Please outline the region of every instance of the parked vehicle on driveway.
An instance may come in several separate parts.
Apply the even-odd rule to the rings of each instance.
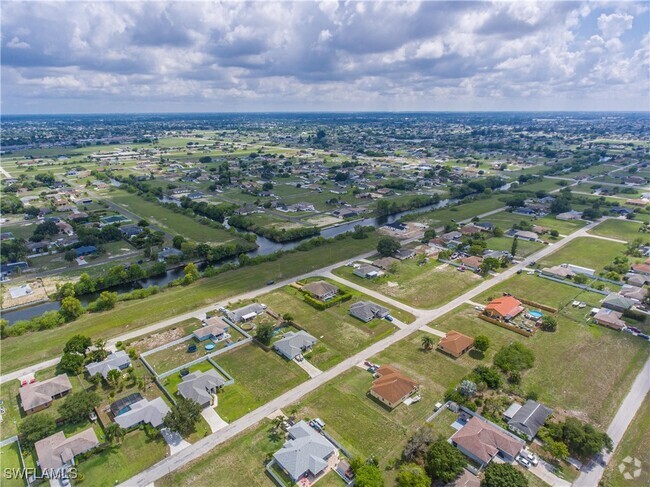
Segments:
[[[523,456],[519,455],[518,457],[517,455],[516,461],[521,465],[526,468],[530,468],[531,464],[531,462]]]

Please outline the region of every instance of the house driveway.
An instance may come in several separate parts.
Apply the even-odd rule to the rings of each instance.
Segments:
[[[161,433],[166,442],[170,448],[170,455],[173,455],[190,446],[190,443],[189,443],[181,437],[179,433],[171,431],[167,428],[161,429]]]
[[[202,416],[210,426],[212,433],[224,428],[229,424],[224,421],[212,407],[206,407],[201,413]]]
[[[322,371],[310,363],[305,359],[301,360],[300,362],[295,359],[293,361],[306,372],[307,372],[311,379],[312,378],[319,376],[318,375],[322,374]]]
[[[548,484],[554,487],[570,487],[571,483],[556,476],[553,472],[553,467],[540,459],[537,466],[531,466],[528,470],[533,474]]]

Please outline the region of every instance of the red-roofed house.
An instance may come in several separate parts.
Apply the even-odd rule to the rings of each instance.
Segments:
[[[485,308],[485,314],[494,318],[502,320],[509,320],[515,317],[525,310],[524,308],[519,300],[511,296],[505,296],[492,300]]]
[[[371,395],[392,409],[399,405],[405,399],[418,389],[418,384],[395,369],[389,366],[382,366],[375,372],[379,377],[374,381],[370,391]]]

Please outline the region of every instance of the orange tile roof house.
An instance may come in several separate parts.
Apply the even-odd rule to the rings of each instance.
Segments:
[[[478,270],[482,264],[483,260],[481,257],[475,256],[471,256],[469,257],[465,257],[461,259],[461,264],[471,269]]]
[[[505,296],[492,300],[485,308],[485,313],[494,317],[504,320],[509,320],[515,317],[525,310],[524,308],[519,300],[511,296]]]
[[[381,366],[376,373],[379,377],[374,381],[370,391],[371,395],[392,409],[396,407],[405,399],[418,389],[418,384],[414,381],[402,374],[391,366]]]
[[[439,341],[438,348],[439,350],[455,358],[459,357],[471,349],[474,344],[474,339],[458,332],[452,330],[448,332],[444,338]]]
[[[452,444],[468,457],[485,466],[497,455],[507,461],[512,461],[525,445],[524,441],[500,429],[491,423],[487,421],[474,416],[458,431],[451,438]]]

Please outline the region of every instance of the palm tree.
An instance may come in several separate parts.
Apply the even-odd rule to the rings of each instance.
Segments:
[[[122,380],[122,374],[120,370],[116,369],[111,369],[107,374],[106,379],[110,386],[114,388],[116,388],[121,384]]]
[[[432,349],[434,345],[434,341],[432,337],[428,335],[426,335],[422,337],[422,346],[424,350],[430,350]]]
[[[106,427],[105,432],[106,437],[110,441],[116,440],[118,443],[123,438],[125,434],[125,430],[120,427],[117,423],[111,423]]]

